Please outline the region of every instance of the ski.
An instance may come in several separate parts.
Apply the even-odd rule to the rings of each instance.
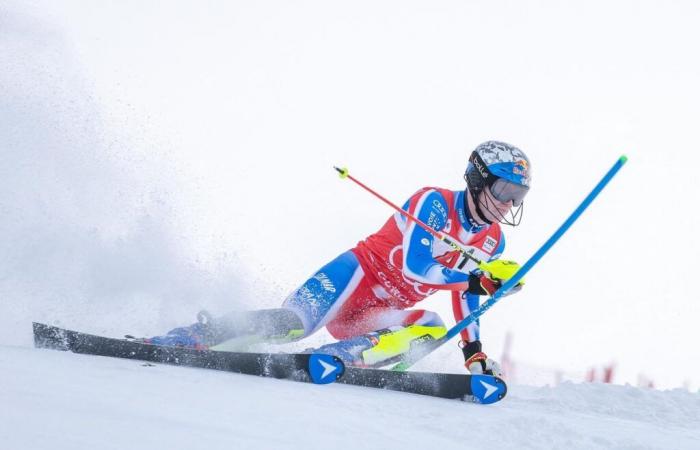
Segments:
[[[79,353],[226,371],[237,373],[323,384],[336,381],[343,384],[396,391],[450,399],[458,399],[484,404],[494,403],[504,398],[507,391],[506,383],[498,377],[486,375],[453,374],[422,372],[399,372],[387,370],[351,367],[345,367],[339,359],[328,355],[301,353],[263,353],[196,350],[177,347],[167,347],[82,333],[39,323],[33,323],[35,347],[69,351]]]
[[[320,384],[327,384],[335,381],[343,375],[344,365],[339,358],[323,354],[279,353],[227,352],[160,346],[87,334],[38,323],[33,323],[34,339],[35,347],[69,351],[76,353],[129,359],[232,372],[236,373]]]
[[[507,392],[507,387],[503,379],[495,376],[485,375],[456,374],[427,372],[399,372],[388,370],[347,367],[344,375],[336,382],[345,384],[390,390],[449,399],[456,399],[483,404],[490,404],[502,400]]]

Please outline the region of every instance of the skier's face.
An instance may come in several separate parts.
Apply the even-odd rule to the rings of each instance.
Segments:
[[[489,186],[488,188],[481,190],[475,199],[470,195],[466,196],[469,211],[472,219],[479,224],[494,223],[500,223],[515,226],[519,224],[522,216],[522,211],[523,199],[527,191],[521,192],[513,191],[512,189],[499,191],[500,197],[513,198],[513,200],[499,200]]]
[[[500,222],[513,207],[513,201],[502,202],[495,198],[490,189],[483,189],[479,195],[479,199],[483,213],[487,216],[486,219],[492,222]]]

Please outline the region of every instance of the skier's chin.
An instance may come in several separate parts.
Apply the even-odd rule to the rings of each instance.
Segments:
[[[497,208],[495,212],[489,208],[485,208],[484,214],[486,219],[491,223],[501,222],[509,211],[510,209],[503,211]]]

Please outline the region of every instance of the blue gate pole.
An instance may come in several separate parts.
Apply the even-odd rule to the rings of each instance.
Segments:
[[[627,161],[627,157],[622,155],[588,195],[567,219],[522,267],[508,280],[486,301],[469,315],[454,326],[440,339],[430,342],[423,346],[414,348],[401,362],[394,366],[392,370],[406,370],[412,365],[438,348],[459,333],[469,325],[475,321],[495,304],[527,274],[530,270],[572,225],[599,194]]]

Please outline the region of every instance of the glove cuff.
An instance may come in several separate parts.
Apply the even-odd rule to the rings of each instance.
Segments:
[[[478,352],[473,355],[468,359],[465,361],[465,365],[468,369],[471,364],[472,364],[476,362],[480,362],[482,363],[482,367],[485,371],[485,366],[484,362],[485,362],[487,358],[486,354],[482,352]]]

